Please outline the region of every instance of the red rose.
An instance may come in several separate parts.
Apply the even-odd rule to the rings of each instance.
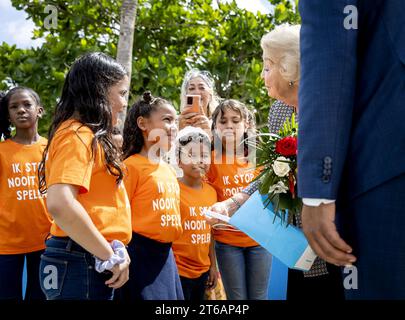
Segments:
[[[280,154],[284,156],[296,156],[297,154],[297,138],[295,137],[286,137],[276,142],[276,147],[275,151]]]

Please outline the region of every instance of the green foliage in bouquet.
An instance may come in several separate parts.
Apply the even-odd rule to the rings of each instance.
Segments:
[[[262,133],[258,135],[258,143],[256,144],[257,152],[257,166],[263,170],[255,180],[260,180],[261,184],[259,188],[259,192],[267,197],[264,203],[266,207],[271,203],[273,206],[275,214],[281,218],[283,222],[287,221],[287,225],[293,222],[294,216],[298,214],[302,208],[302,200],[298,198],[297,189],[297,142],[298,126],[294,113],[292,118],[286,121],[278,134]]]

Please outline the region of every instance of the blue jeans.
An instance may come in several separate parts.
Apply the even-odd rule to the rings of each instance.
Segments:
[[[27,284],[25,296],[25,300],[45,300],[45,297],[41,290],[38,277],[40,258],[43,250],[24,254],[0,255],[0,300],[14,300],[21,301],[23,298],[22,286],[23,276],[24,261],[26,258],[27,266]]]
[[[46,241],[46,249],[41,257],[40,270],[40,282],[41,288],[48,300],[112,300],[113,296],[114,290],[105,285],[105,281],[111,278],[112,274],[108,272],[101,274],[94,270],[95,261],[94,257],[88,252],[69,238],[53,237]]]
[[[268,290],[270,275],[272,257],[270,253],[260,246],[246,247],[238,247],[225,244],[220,242],[216,242],[215,246],[218,264],[227,297],[230,300],[268,300]]]

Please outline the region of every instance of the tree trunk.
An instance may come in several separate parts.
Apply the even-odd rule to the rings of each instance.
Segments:
[[[117,51],[117,61],[121,63],[125,67],[128,72],[129,78],[131,81],[133,45],[134,33],[136,18],[136,13],[138,4],[138,0],[123,0],[121,10],[120,33]],[[127,110],[125,108],[123,112],[119,117],[118,129],[122,132]]]

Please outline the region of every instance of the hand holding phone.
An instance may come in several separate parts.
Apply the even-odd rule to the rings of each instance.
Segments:
[[[186,105],[183,111],[183,113],[193,113],[202,114],[201,109],[201,96],[199,95],[187,95],[186,98]]]

